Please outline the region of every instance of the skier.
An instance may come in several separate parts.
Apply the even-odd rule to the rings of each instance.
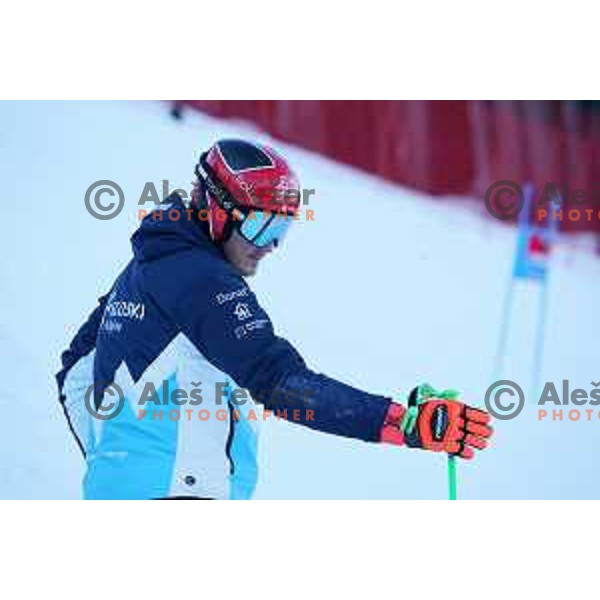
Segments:
[[[256,450],[257,421],[245,417],[253,406],[239,401],[239,391],[245,389],[270,412],[325,433],[452,454],[468,460],[487,446],[492,432],[489,413],[433,394],[420,398],[417,387],[410,393],[408,408],[385,397],[367,393],[309,369],[292,344],[276,335],[270,320],[244,279],[254,274],[261,260],[279,246],[299,206],[299,193],[285,193],[299,189],[298,180],[286,161],[270,147],[243,140],[221,140],[200,156],[189,208],[176,193],[144,219],[132,237],[133,257],[62,355],[62,369],[57,375],[60,398],[67,420],[87,461],[82,494],[88,499],[249,499],[257,482]],[[202,408],[208,418],[187,418],[171,419],[169,410]],[[119,408],[110,417],[101,410],[115,406]]]

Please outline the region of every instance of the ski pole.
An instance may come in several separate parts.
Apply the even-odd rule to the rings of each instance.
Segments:
[[[448,475],[448,490],[449,500],[457,500],[457,485],[456,462],[456,457],[452,455],[448,455],[448,463],[447,467]]]
[[[418,403],[424,402],[428,399],[432,397],[453,401],[460,397],[460,393],[458,391],[450,389],[449,390],[437,391],[428,384],[423,384],[419,386],[418,395]],[[457,478],[456,457],[448,453],[447,471],[448,493],[448,500],[457,500]]]

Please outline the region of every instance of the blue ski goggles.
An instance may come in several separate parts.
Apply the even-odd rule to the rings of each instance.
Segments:
[[[261,248],[266,247],[273,243],[277,246],[281,243],[294,220],[293,214],[250,209],[248,212],[235,208],[233,212],[234,221],[238,220],[237,230],[243,239],[257,247]]]

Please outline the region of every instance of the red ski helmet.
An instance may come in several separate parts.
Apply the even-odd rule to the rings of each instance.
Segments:
[[[245,239],[258,246],[265,246],[272,242],[279,242],[293,220],[293,216],[300,204],[300,192],[298,179],[285,160],[269,146],[237,139],[225,139],[217,142],[201,156],[195,172],[203,183],[207,209],[210,235],[215,243],[224,243],[235,226]]]

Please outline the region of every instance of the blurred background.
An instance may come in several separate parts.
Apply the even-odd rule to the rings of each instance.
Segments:
[[[404,397],[418,383],[457,388],[469,402],[481,405],[491,383],[500,378],[518,381],[528,395],[525,408],[515,419],[496,421],[496,443],[473,463],[459,466],[459,498],[599,498],[598,434],[600,412],[594,406],[591,420],[570,420],[565,408],[562,420],[539,420],[535,397],[546,380],[590,391],[599,380],[597,299],[600,291],[599,222],[593,192],[600,166],[600,108],[597,101],[159,101],[155,102],[0,102],[0,161],[4,224],[0,241],[0,498],[78,498],[83,464],[61,414],[53,379],[62,350],[131,257],[129,239],[139,222],[140,197],[150,181],[162,196],[164,188],[189,190],[199,153],[221,137],[248,137],[268,142],[283,152],[298,173],[303,187],[316,190],[309,202],[315,221],[300,221],[250,284],[273,320],[277,332],[290,340],[314,369],[371,392]],[[261,429],[259,498],[445,498],[445,458],[327,436],[272,419]],[[562,219],[554,230],[513,219],[500,220],[491,216],[483,200],[492,183],[508,179],[527,189],[540,190],[548,181],[565,190],[583,190],[588,197],[576,207],[592,210],[593,218]],[[90,185],[99,180],[114,180],[125,193],[125,208],[112,220],[95,220],[85,208],[84,196]]]
[[[279,139],[292,143],[390,180],[435,196],[454,195],[480,200],[492,181],[508,179],[523,184],[530,182],[541,188],[548,182],[574,190],[600,190],[599,166],[600,154],[600,101],[186,101],[174,104],[174,115],[178,116],[190,108],[223,118],[245,119]],[[564,220],[562,229],[566,231],[600,231],[600,220],[590,222],[582,218],[578,221]],[[584,202],[578,205],[587,208],[593,204]]]

